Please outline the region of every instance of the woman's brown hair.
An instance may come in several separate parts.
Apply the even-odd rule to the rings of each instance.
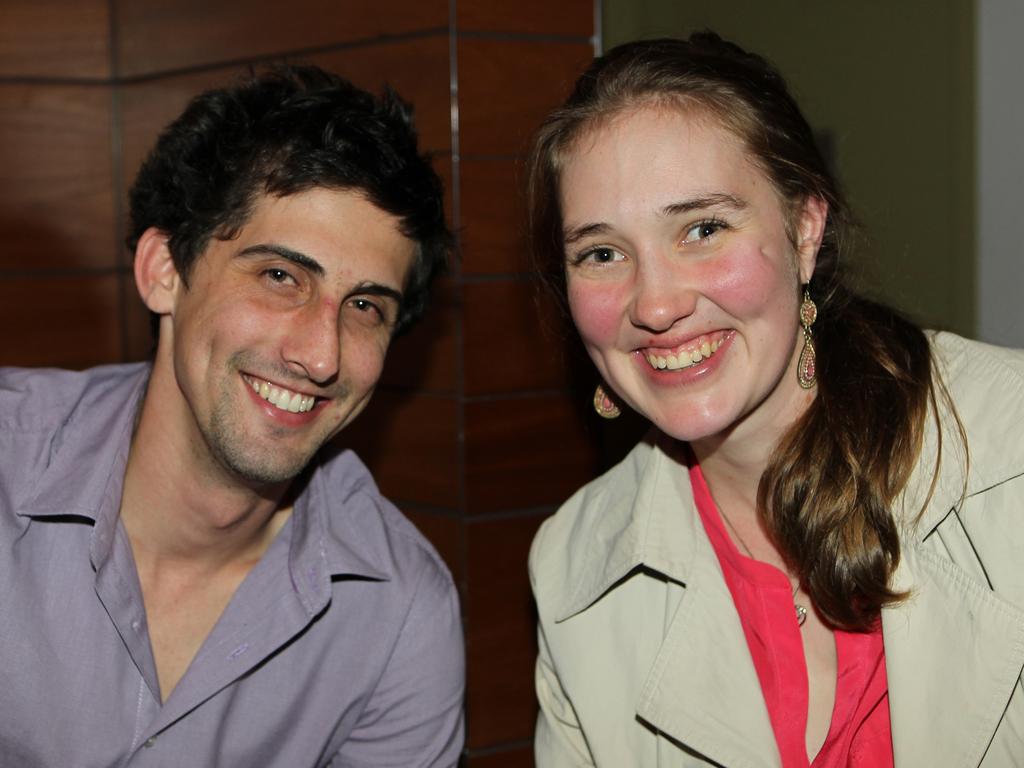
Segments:
[[[599,59],[581,76],[567,102],[544,121],[529,162],[529,215],[533,249],[541,277],[565,305],[565,264],[559,180],[562,165],[580,138],[623,111],[645,105],[669,106],[711,116],[741,140],[749,154],[770,179],[789,213],[788,230],[792,241],[798,213],[808,199],[818,198],[828,204],[828,219],[809,290],[819,309],[814,329],[817,352],[817,396],[799,420],[780,441],[759,483],[758,506],[770,536],[802,582],[821,614],[838,628],[867,629],[876,621],[882,606],[902,599],[888,584],[900,557],[898,525],[889,508],[906,485],[919,457],[926,416],[937,409],[930,348],[924,333],[893,310],[856,294],[843,276],[842,262],[851,227],[847,205],[836,181],[818,149],[811,130],[778,72],[762,59],[711,33],[698,33],[685,40],[650,40],[621,45]]]

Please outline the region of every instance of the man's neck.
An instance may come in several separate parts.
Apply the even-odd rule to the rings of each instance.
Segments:
[[[289,483],[256,487],[236,477],[209,456],[201,457],[201,441],[184,436],[165,422],[176,418],[155,404],[165,402],[151,390],[144,399],[129,453],[121,504],[121,516],[138,565],[175,564],[213,571],[235,564],[252,563],[258,560],[290,515]]]

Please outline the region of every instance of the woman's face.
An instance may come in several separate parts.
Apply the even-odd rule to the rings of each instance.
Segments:
[[[795,222],[796,248],[787,236],[785,210],[773,186],[734,135],[705,113],[647,106],[623,113],[581,137],[564,164],[561,187],[568,297],[573,319],[591,356],[604,379],[621,399],[676,439],[692,441],[738,433],[751,439],[760,434],[773,443],[814,396],[798,386],[795,370],[802,340],[797,317],[802,285],[812,274],[827,211],[817,199],[806,204]]]

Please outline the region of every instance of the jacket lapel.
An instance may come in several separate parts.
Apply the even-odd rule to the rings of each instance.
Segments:
[[[956,768],[979,765],[1024,665],[1024,613],[962,573],[958,567],[943,556],[926,551],[925,547],[906,545],[893,581],[895,589],[911,591],[909,600],[882,612],[895,766],[941,765]]]
[[[781,765],[768,713],[742,628],[710,544],[705,538],[697,537],[697,551],[682,600],[646,681],[637,709],[638,715],[664,735],[721,765],[777,768]]]

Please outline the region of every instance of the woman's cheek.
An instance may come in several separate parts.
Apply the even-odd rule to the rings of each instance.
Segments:
[[[616,287],[587,281],[570,281],[568,288],[568,298],[573,321],[583,340],[589,345],[605,346],[614,344],[627,310],[620,291]]]
[[[739,318],[757,316],[784,297],[796,296],[796,282],[795,273],[778,260],[767,257],[759,251],[752,249],[749,253],[735,253],[715,262],[703,276],[704,293],[717,305],[730,314]]]

